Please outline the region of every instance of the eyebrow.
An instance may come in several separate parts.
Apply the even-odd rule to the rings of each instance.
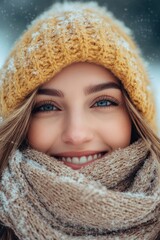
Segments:
[[[109,82],[107,83],[103,83],[96,85],[87,87],[84,91],[85,95],[87,95],[101,91],[107,89],[116,89],[121,90],[121,85],[117,83],[113,82]],[[53,89],[47,88],[42,88],[38,90],[37,94],[40,95],[46,95],[60,97],[64,97],[64,95],[62,91],[55,89],[51,88]]]
[[[96,85],[87,87],[85,90],[85,95],[87,95],[97,92],[107,89],[117,89],[121,90],[121,88],[120,84],[113,82],[109,82],[107,83],[103,83]]]
[[[46,95],[60,97],[64,97],[64,94],[59,90],[58,90],[51,88],[53,89],[48,88],[50,89],[46,88],[41,88],[43,89],[39,89],[37,93],[39,95]]]

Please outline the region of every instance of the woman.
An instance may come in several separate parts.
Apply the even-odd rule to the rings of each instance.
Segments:
[[[1,202],[0,212],[1,220],[1,238],[7,240],[16,238],[23,239],[110,239],[158,239],[160,226],[160,187],[159,139],[156,134],[155,111],[154,103],[149,86],[149,81],[140,56],[128,30],[123,26],[106,10],[93,3],[55,3],[51,9],[36,20],[15,46],[1,72],[2,83],[0,90],[2,123],[0,129],[1,142],[0,146],[1,180],[0,198]]]

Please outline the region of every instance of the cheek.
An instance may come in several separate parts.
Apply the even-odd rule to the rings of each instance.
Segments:
[[[119,119],[120,123],[119,127],[117,127],[117,135],[119,142],[121,139],[121,143],[120,147],[126,147],[130,144],[131,140],[131,134],[132,126],[131,121],[129,117],[128,117],[124,119],[122,118],[123,119]]]
[[[51,130],[53,129],[47,126],[49,125],[47,123],[37,122],[33,120],[30,125],[27,135],[27,138],[29,143],[31,147],[37,150],[45,153],[49,149],[50,145],[54,143],[54,139],[56,139],[55,135],[55,131]]]
[[[132,127],[130,118],[128,115],[128,113],[124,112],[126,113],[120,114],[118,116],[107,122],[106,123],[103,129],[101,129],[101,133],[103,134],[106,144],[111,145],[109,146],[113,149],[116,149],[120,147],[122,148],[126,147],[130,144],[131,138],[131,131]]]

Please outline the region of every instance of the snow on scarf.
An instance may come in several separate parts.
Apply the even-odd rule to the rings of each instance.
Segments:
[[[104,157],[79,170],[73,170],[65,165],[60,161],[43,153],[31,149],[27,149],[22,152],[18,150],[14,153],[9,162],[8,166],[3,173],[0,185],[0,219],[5,225],[10,227],[21,240],[80,240],[84,240],[139,239],[152,240],[159,236],[160,232],[160,164],[156,158],[149,151],[144,141],[140,140],[123,149],[119,149]]]

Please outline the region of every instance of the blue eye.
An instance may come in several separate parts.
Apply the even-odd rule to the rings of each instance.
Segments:
[[[47,104],[43,104],[34,108],[33,111],[33,113],[42,112],[46,112],[55,111],[59,110],[56,106],[50,103],[45,103]]]
[[[92,106],[97,107],[106,107],[115,106],[119,105],[115,102],[108,99],[102,99],[98,101],[96,101],[96,103]]]

